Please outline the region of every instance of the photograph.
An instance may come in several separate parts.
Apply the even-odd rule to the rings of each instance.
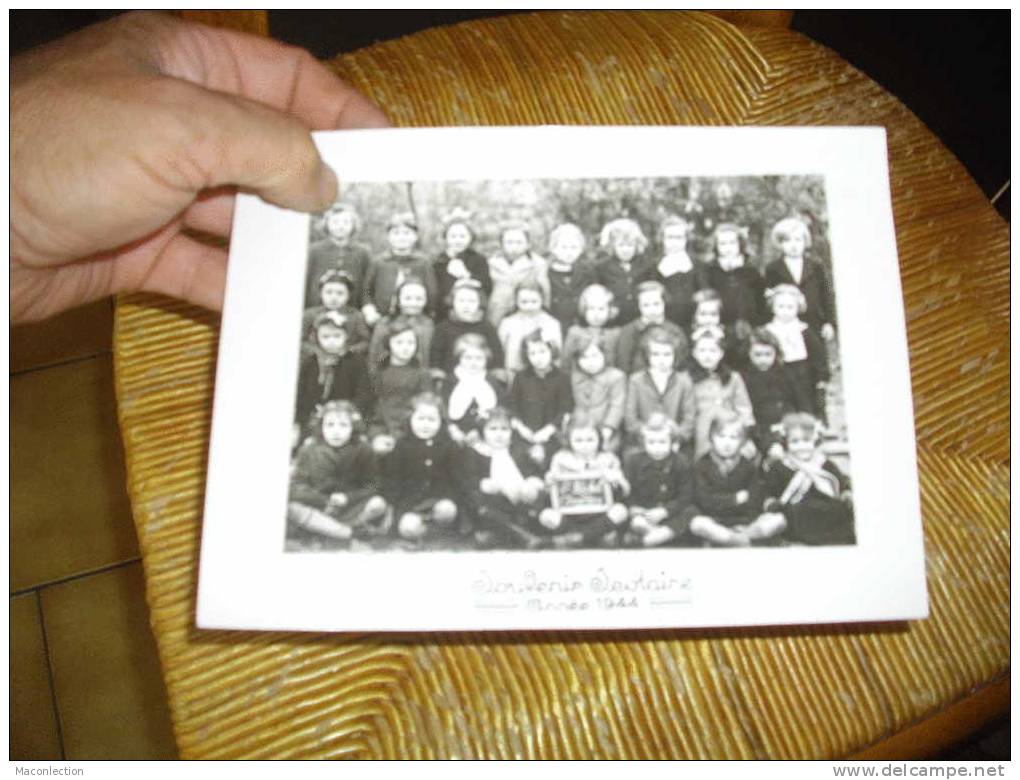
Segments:
[[[824,176],[782,175],[344,182],[338,202],[310,219],[283,548],[288,552],[451,552],[835,546],[856,544],[847,428]]]
[[[322,212],[298,213],[245,194],[238,198],[220,335],[202,540],[197,620],[202,627],[345,631],[431,631],[763,625],[914,618],[927,613],[907,341],[889,189],[886,139],[882,128],[477,127],[370,130],[316,134],[321,156],[341,174],[337,197]]]

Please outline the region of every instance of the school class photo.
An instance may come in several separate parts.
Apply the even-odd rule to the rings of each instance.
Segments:
[[[853,545],[855,532],[824,183],[820,176],[345,183],[338,203],[311,220],[284,545],[286,551],[444,551],[771,547]]]

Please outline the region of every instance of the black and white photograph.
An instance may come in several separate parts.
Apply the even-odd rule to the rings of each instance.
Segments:
[[[247,194],[238,197],[219,346],[203,530],[197,622],[201,627],[348,631],[662,628],[906,619],[927,614],[908,354],[883,130],[879,128],[540,127],[395,129],[318,133],[315,142],[342,182],[333,205],[315,215],[282,209]]]
[[[346,183],[340,201],[310,221],[285,542],[286,551],[447,551],[769,547],[854,545],[855,531],[839,351],[839,326],[831,274],[825,180],[819,175],[430,181]]]

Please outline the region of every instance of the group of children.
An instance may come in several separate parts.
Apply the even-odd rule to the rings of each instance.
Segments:
[[[714,261],[694,262],[686,252],[692,226],[682,217],[666,217],[659,226],[659,254],[649,254],[650,243],[635,220],[615,218],[601,230],[598,257],[585,257],[585,235],[575,224],[561,224],[551,232],[547,259],[533,250],[527,224],[508,223],[500,235],[500,252],[488,258],[475,251],[469,214],[457,208],[444,219],[444,250],[434,259],[418,253],[418,225],[411,213],[393,215],[387,228],[388,252],[375,259],[354,240],[360,221],[354,209],[339,203],[325,215],[326,239],[310,249],[308,298],[299,371],[288,535],[336,545],[360,538],[462,549],[853,544],[854,526],[847,479],[820,451],[829,368],[825,342],[835,336],[831,285],[823,265],[805,255],[812,236],[799,218],[784,218],[770,232],[781,257],[761,273],[746,260],[742,227],[724,222],[713,229]],[[563,502],[561,493],[579,479],[605,499],[579,509]]]

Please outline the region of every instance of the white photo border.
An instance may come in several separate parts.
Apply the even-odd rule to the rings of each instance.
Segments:
[[[917,619],[928,615],[908,353],[883,128],[542,127],[538,128],[444,128],[347,131],[315,134],[319,150],[345,182],[800,175],[824,176],[844,384],[857,543],[849,547],[795,548],[379,553],[285,553],[282,546],[310,216],[277,208],[249,195],[238,196],[220,340],[202,541],[196,623],[201,628],[338,631],[414,631],[649,628],[828,623]]]

